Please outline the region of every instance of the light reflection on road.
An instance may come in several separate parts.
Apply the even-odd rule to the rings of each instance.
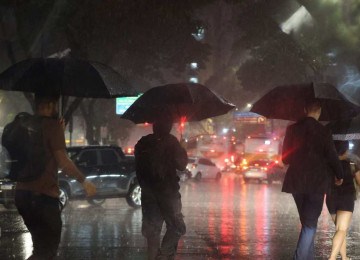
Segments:
[[[193,260],[200,259],[291,259],[295,248],[300,228],[297,210],[291,195],[282,193],[280,184],[269,185],[265,183],[261,184],[255,183],[245,184],[240,175],[226,174],[220,181],[188,181],[181,184],[181,190],[187,233],[179,243],[177,260],[189,259]],[[143,259],[146,255],[146,243],[141,234],[141,210],[129,207],[124,199],[109,199],[100,207],[91,206],[85,201],[73,201],[65,209],[62,215],[64,224],[58,259]],[[31,254],[32,247],[29,233],[25,229],[16,211],[10,212],[1,210],[0,225],[3,232],[0,241],[0,259],[6,259],[3,255],[18,259],[24,259]],[[325,206],[318,224],[318,231],[315,245],[318,259],[326,258],[330,252],[334,226]],[[348,249],[350,256],[360,256],[360,249],[358,243],[360,236],[360,206],[358,201],[355,208],[354,217],[349,234],[349,244]]]

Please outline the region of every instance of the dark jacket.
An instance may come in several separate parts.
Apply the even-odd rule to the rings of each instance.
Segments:
[[[329,192],[332,180],[335,176],[339,179],[343,179],[343,171],[331,137],[331,134],[325,127],[312,117],[307,117],[290,126],[287,129],[283,144],[282,159],[284,163],[289,165],[283,185],[282,191],[290,193],[323,194]]]
[[[178,191],[180,187],[178,183],[180,178],[177,175],[177,170],[185,170],[188,160],[186,152],[174,135],[168,134],[161,137],[151,134],[141,138],[135,146],[135,153],[136,173],[140,186],[145,189],[150,189],[156,191]]]

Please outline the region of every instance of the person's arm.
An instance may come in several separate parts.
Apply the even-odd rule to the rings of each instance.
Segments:
[[[358,169],[360,169],[360,159],[358,155],[357,157],[357,155],[350,152],[348,153],[347,154],[347,159],[352,162],[355,163],[355,167]]]
[[[188,163],[188,159],[186,151],[183,147],[179,147],[181,148],[177,149],[175,158],[176,164],[176,168],[181,171],[183,171],[185,170]]]
[[[174,139],[174,145],[173,143],[175,150],[174,148],[175,156],[174,154],[176,169],[182,171],[184,171],[185,170],[188,163],[188,158],[186,150],[183,147],[175,137]]]
[[[336,181],[335,180],[336,185],[341,185],[344,175],[342,166],[336,151],[335,146],[330,133],[329,133],[325,135],[326,141],[325,150],[325,156],[330,167],[335,175]]]
[[[359,170],[355,172],[355,180],[358,186],[359,185],[360,187],[360,170]]]
[[[82,184],[87,196],[91,196],[95,195],[96,191],[96,188],[94,184],[90,182],[85,180],[85,177],[67,155],[65,150],[61,149],[54,152],[54,155],[59,167],[64,173],[70,177],[74,178]]]
[[[290,164],[291,159],[292,145],[291,130],[291,126],[289,126],[286,131],[286,132],[283,143],[282,152],[282,160],[284,164]]]

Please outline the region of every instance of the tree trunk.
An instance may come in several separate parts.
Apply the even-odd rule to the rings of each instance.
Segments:
[[[99,132],[98,128],[100,127],[95,126],[94,110],[94,106],[96,101],[95,99],[91,99],[93,100],[89,101],[87,108],[83,102],[80,106],[81,112],[85,121],[86,127],[86,134],[85,136],[87,141],[89,145],[94,145],[99,144],[98,137],[99,139]]]

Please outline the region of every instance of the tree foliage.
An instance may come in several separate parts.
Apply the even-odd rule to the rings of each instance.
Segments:
[[[276,14],[285,9],[284,1],[258,1],[254,4],[243,5],[243,14],[240,20],[240,25],[244,32],[238,45],[250,51],[250,58],[239,70],[237,74],[244,88],[256,91],[280,84],[290,84],[294,82],[317,80],[333,80],[334,85],[341,76],[336,75],[332,78],[326,77],[327,71],[335,64],[344,64],[360,66],[358,46],[360,42],[360,5],[358,1],[298,0],[298,7],[304,6],[311,16],[312,24],[300,26],[289,34],[284,33],[281,29],[281,23],[276,18]],[[294,12],[287,11],[287,18]]]
[[[1,3],[14,11],[16,23],[17,38],[27,57],[46,56],[69,47],[73,56],[102,62],[113,67],[141,90],[149,88],[151,82],[161,82],[168,78],[182,80],[185,66],[195,58],[198,62],[203,67],[208,53],[208,46],[194,39],[192,35],[199,29],[200,23],[193,15],[194,10],[210,2],[203,0],[168,1],[154,0],[135,0],[131,1],[119,0],[96,1],[90,0],[66,1],[46,0],[18,0]],[[96,109],[91,113],[89,104],[101,106],[105,101],[84,101],[83,108],[84,116],[87,123],[87,128],[91,130],[102,124],[101,120],[96,121],[100,116],[93,115],[103,112]],[[115,120],[114,110],[110,113],[113,117],[109,121]],[[138,82],[141,82],[143,86],[139,87]],[[93,136],[90,132],[87,136]]]

